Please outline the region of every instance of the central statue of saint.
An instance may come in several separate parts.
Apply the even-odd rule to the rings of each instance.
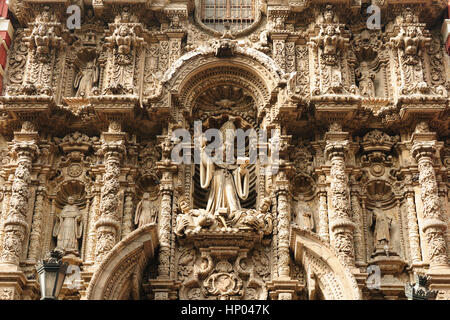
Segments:
[[[219,163],[215,163],[212,157],[208,156],[205,150],[206,146],[203,145],[201,151],[200,178],[200,184],[203,189],[209,189],[209,193],[206,211],[216,217],[227,228],[226,220],[237,220],[242,213],[241,208],[240,199],[244,200],[248,197],[249,191],[249,173],[247,169],[248,161],[242,161],[238,158],[238,164]],[[232,120],[229,120],[223,124],[220,130],[223,143],[224,160],[226,159],[225,154],[227,151],[227,146],[233,145],[236,128]]]

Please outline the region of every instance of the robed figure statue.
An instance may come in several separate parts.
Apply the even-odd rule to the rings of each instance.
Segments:
[[[63,209],[59,215],[54,227],[53,232],[53,236],[57,238],[57,247],[65,251],[65,254],[73,254],[78,255],[78,239],[81,237],[83,228],[82,215],[77,206],[73,197],[69,196],[68,199],[68,204],[65,205]]]
[[[249,192],[249,173],[247,169],[248,161],[240,161],[240,164],[229,164],[225,161],[218,163],[206,153],[206,145],[202,143],[201,153],[200,174],[200,180],[201,188],[205,189],[209,189],[209,193],[206,210],[209,214],[213,215],[227,228],[226,220],[235,220],[242,214],[240,201],[239,199],[245,200],[248,196]],[[223,149],[224,155],[227,151],[227,146],[233,145],[236,129],[232,120],[229,120],[223,124],[220,130],[222,140],[224,148]]]
[[[99,78],[99,69],[97,65],[96,66],[96,61],[89,61],[84,68],[81,69],[77,74],[74,81],[74,88],[77,89],[76,93],[76,97],[82,97],[86,98],[90,94],[93,87],[97,82]]]

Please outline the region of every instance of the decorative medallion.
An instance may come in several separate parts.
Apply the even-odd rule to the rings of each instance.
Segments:
[[[68,175],[75,178],[81,175],[83,171],[82,166],[79,164],[73,164],[69,166],[67,170]]]

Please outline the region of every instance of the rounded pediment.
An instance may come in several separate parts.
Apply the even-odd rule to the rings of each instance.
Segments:
[[[226,34],[230,37],[237,37],[245,34],[253,30],[261,21],[261,8],[259,0],[195,0],[195,20],[198,25],[208,33],[214,36],[221,36]]]

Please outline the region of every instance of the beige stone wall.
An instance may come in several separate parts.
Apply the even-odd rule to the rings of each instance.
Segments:
[[[76,271],[61,291],[62,299],[405,299],[405,284],[414,281],[414,274],[427,274],[440,299],[450,295],[449,243],[449,172],[450,160],[449,111],[450,64],[440,32],[442,14],[447,7],[432,1],[377,1],[382,16],[380,29],[367,29],[369,15],[358,1],[332,1],[310,1],[262,6],[255,0],[255,15],[246,28],[219,26],[213,30],[201,21],[201,1],[160,4],[153,2],[123,6],[120,1],[95,1],[93,7],[82,5],[81,28],[69,30],[66,23],[67,15],[62,5],[29,0],[25,3],[12,1],[10,9],[16,18],[14,39],[9,53],[1,102],[0,138],[0,299],[39,299],[34,265],[57,247]],[[221,196],[208,193],[212,186],[202,188],[200,164],[178,164],[171,156],[177,142],[171,137],[178,128],[194,133],[194,121],[201,121],[203,131],[225,125],[269,132],[269,149],[278,144],[280,161],[277,173],[265,175],[262,162],[243,168],[214,166],[215,172],[227,177],[235,170],[250,180],[248,196],[238,196],[229,190],[222,193],[239,201],[208,212],[207,203]],[[195,141],[188,141],[185,146],[194,154]],[[236,188],[235,181],[222,180],[230,189]]]

